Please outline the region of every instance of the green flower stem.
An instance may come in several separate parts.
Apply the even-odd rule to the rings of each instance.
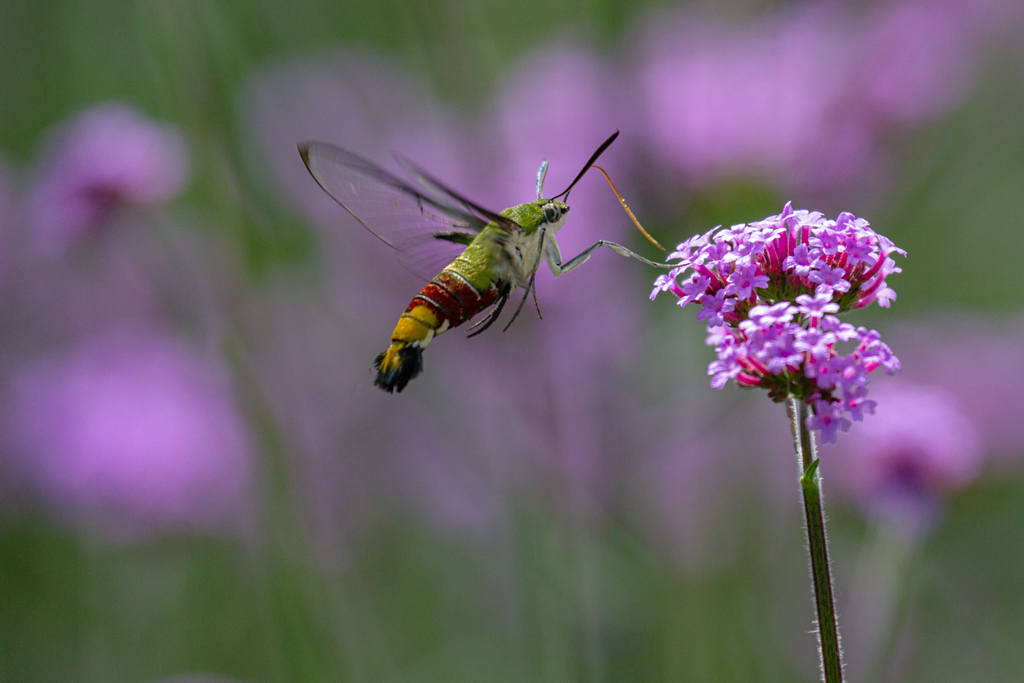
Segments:
[[[826,537],[817,469],[819,464],[816,454],[816,447],[811,433],[806,426],[806,420],[810,413],[809,405],[798,399],[790,397],[787,401],[787,412],[790,417],[795,449],[799,462],[811,564],[811,572],[816,604],[822,674],[824,683],[842,683],[842,663],[837,622],[833,599]]]

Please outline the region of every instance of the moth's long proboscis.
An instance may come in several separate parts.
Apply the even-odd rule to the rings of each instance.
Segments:
[[[645,238],[664,253],[668,253],[666,249],[659,243],[645,230],[626,203],[612,181],[608,173],[603,168],[593,163],[590,167],[601,172],[609,183],[614,192],[624,209],[640,232],[645,236]]]

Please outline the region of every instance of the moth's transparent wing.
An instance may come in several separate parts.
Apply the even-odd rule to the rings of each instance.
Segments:
[[[460,229],[454,229],[446,235],[443,228],[432,232],[426,232],[417,237],[413,237],[403,242],[400,247],[396,248],[398,261],[408,270],[424,280],[428,281],[435,277],[459,255],[463,252],[468,244],[478,233],[465,232]]]
[[[399,156],[394,157],[408,174],[417,181],[420,185],[434,194],[445,199],[448,203],[482,219],[485,223],[493,222],[508,234],[515,234],[522,231],[521,226],[511,219],[491,211],[469,200],[448,187],[408,160]]]
[[[299,144],[299,152],[312,176],[325,191],[372,233],[397,251],[401,264],[421,278],[429,280],[454,259],[489,221],[467,209],[449,205],[442,197],[433,197],[412,187],[371,162],[351,152],[325,143],[308,142]]]

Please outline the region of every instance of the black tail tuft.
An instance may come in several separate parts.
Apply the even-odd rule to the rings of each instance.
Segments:
[[[389,355],[388,350],[382,353],[374,360],[378,373],[374,383],[389,393],[396,391],[401,392],[410,380],[414,378],[422,372],[423,366],[422,349],[419,344],[403,344],[397,351],[397,356],[390,359],[390,367],[385,369],[384,365]]]

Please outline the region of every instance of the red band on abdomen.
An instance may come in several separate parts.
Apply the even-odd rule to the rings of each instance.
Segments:
[[[407,307],[407,311],[418,305],[428,306],[440,319],[448,321],[450,327],[455,327],[470,319],[497,299],[499,290],[496,284],[492,284],[482,295],[462,276],[446,268],[422,289]]]
[[[454,327],[463,321],[463,307],[459,300],[450,292],[431,280],[414,298],[410,304],[410,308],[419,305],[425,305],[432,309],[439,318],[439,324],[447,319],[449,326]]]

